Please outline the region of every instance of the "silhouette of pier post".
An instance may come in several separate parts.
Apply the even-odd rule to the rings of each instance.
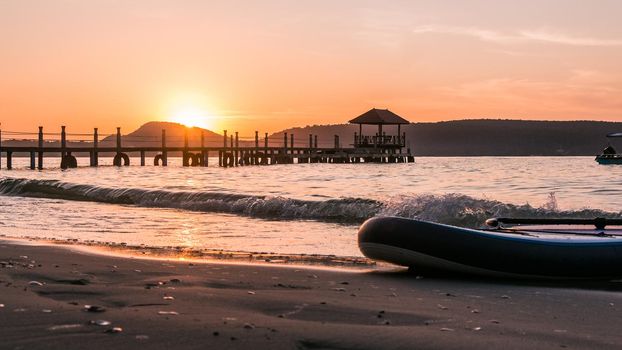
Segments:
[[[33,170],[35,169],[35,151],[30,151],[30,169]]]
[[[66,154],[66,128],[65,126],[61,126],[61,157],[64,158]]]
[[[166,130],[162,128],[161,145],[162,149],[161,154],[162,166],[167,166],[168,164],[168,154],[166,146]]]
[[[61,126],[61,169],[66,169],[68,166],[66,159],[66,133],[65,126]]]
[[[259,165],[259,161],[258,163],[259,157],[258,159],[259,153],[259,136],[258,131],[255,131],[255,148],[254,153],[252,159],[252,164],[255,165]]]
[[[184,146],[182,154],[182,165],[187,168],[190,164],[190,159],[191,157],[188,150],[188,128],[184,128]]]
[[[93,167],[97,167],[98,165],[98,142],[99,144],[98,135],[98,128],[94,128],[93,133],[93,149],[90,154],[90,166]]]
[[[268,150],[269,144],[268,133],[265,133],[264,136],[264,157],[261,161],[262,166],[263,165],[265,165],[269,164],[270,161],[271,163],[271,156],[269,153],[269,148]]]
[[[12,169],[11,164],[11,160],[10,162],[11,155],[9,150],[6,150],[6,166],[7,170],[11,170]],[[1,159],[2,141],[2,134],[0,129],[0,162],[1,164]],[[0,163],[0,167],[1,169],[1,165]]]
[[[6,155],[7,159],[6,160],[6,166],[8,170],[11,170],[12,168],[12,151],[8,150],[7,149]]]
[[[209,158],[209,151],[205,149],[204,131],[202,129],[200,134],[201,140],[201,160],[200,164],[203,168],[208,166]]]
[[[77,168],[77,159],[72,155],[70,151],[67,150],[67,140],[66,127],[61,125],[61,163],[60,165],[61,169]]]
[[[239,164],[239,136],[237,130],[235,133],[235,143],[234,160],[235,166],[238,166]]]
[[[232,167],[236,165],[236,160],[234,154],[234,136],[232,133],[230,136],[230,142],[229,147],[230,151],[227,158],[228,158],[228,164],[231,168]]]
[[[221,150],[219,150],[219,165],[220,167],[224,167],[225,166],[224,161],[224,156],[226,151],[227,145],[227,130],[223,130],[223,149]]]
[[[313,135],[311,134],[309,134],[308,155],[309,153],[308,163],[310,163],[312,162],[313,146]]]
[[[38,162],[37,166],[38,170],[42,170],[43,168],[43,155],[44,157],[43,146],[44,138],[43,131],[43,127],[39,125],[38,140]]]
[[[130,165],[130,161],[129,156],[125,153],[123,153],[121,132],[121,128],[117,126],[116,139],[116,154],[113,160],[113,165],[118,166],[128,166]]]

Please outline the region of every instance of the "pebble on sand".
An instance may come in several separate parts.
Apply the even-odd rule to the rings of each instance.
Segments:
[[[120,327],[113,327],[108,329],[104,332],[107,333],[120,333],[124,330]]]
[[[107,326],[111,324],[111,322],[106,320],[92,320],[88,322],[90,323],[88,324],[92,325],[103,326]]]
[[[61,325],[57,325],[49,327],[48,330],[54,331],[57,330],[73,329],[82,327],[84,325],[80,324],[65,324]]]
[[[84,307],[85,311],[89,312],[93,312],[97,313],[101,312],[105,312],[106,310],[104,307],[95,305],[84,305]]]
[[[44,284],[42,282],[36,281],[30,281],[28,284],[31,286],[43,286]]]
[[[161,315],[179,315],[179,313],[175,311],[158,311],[158,314]]]

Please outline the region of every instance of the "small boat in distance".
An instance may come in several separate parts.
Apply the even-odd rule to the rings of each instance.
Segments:
[[[602,154],[596,156],[595,160],[600,164],[604,165],[615,164],[622,164],[622,154],[618,154],[614,148],[610,144],[603,150]],[[615,138],[622,137],[622,131],[617,133],[611,133],[606,135],[607,138]]]
[[[358,234],[358,241],[361,252],[368,258],[408,267],[421,274],[452,273],[517,278],[570,279],[609,279],[622,277],[622,220],[601,218],[591,219],[533,219],[499,218],[487,220],[488,229],[471,229],[399,217],[377,217],[368,220],[361,227]]]

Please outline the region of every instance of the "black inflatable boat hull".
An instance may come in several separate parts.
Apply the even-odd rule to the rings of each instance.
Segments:
[[[494,276],[517,277],[602,279],[622,277],[622,237],[614,235],[583,234],[594,230],[568,231],[568,234],[537,234],[536,230],[522,236],[519,231],[512,233],[469,229],[409,219],[393,217],[378,217],[366,221],[359,230],[358,239],[360,249],[364,255],[372,259],[409,267],[423,271],[444,271]],[[622,234],[622,232],[610,230]]]

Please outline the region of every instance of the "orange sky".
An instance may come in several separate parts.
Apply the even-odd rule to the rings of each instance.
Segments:
[[[4,130],[35,130],[39,124],[51,131],[66,123],[72,132],[89,131],[95,126],[110,133],[119,125],[127,132],[150,120],[193,119],[217,131],[226,128],[250,135],[253,130],[273,132],[287,127],[344,122],[373,107],[388,108],[414,122],[469,118],[577,119],[622,120],[622,28],[619,24],[622,1],[559,1],[321,1],[282,1],[65,0],[0,0],[0,120]]]

